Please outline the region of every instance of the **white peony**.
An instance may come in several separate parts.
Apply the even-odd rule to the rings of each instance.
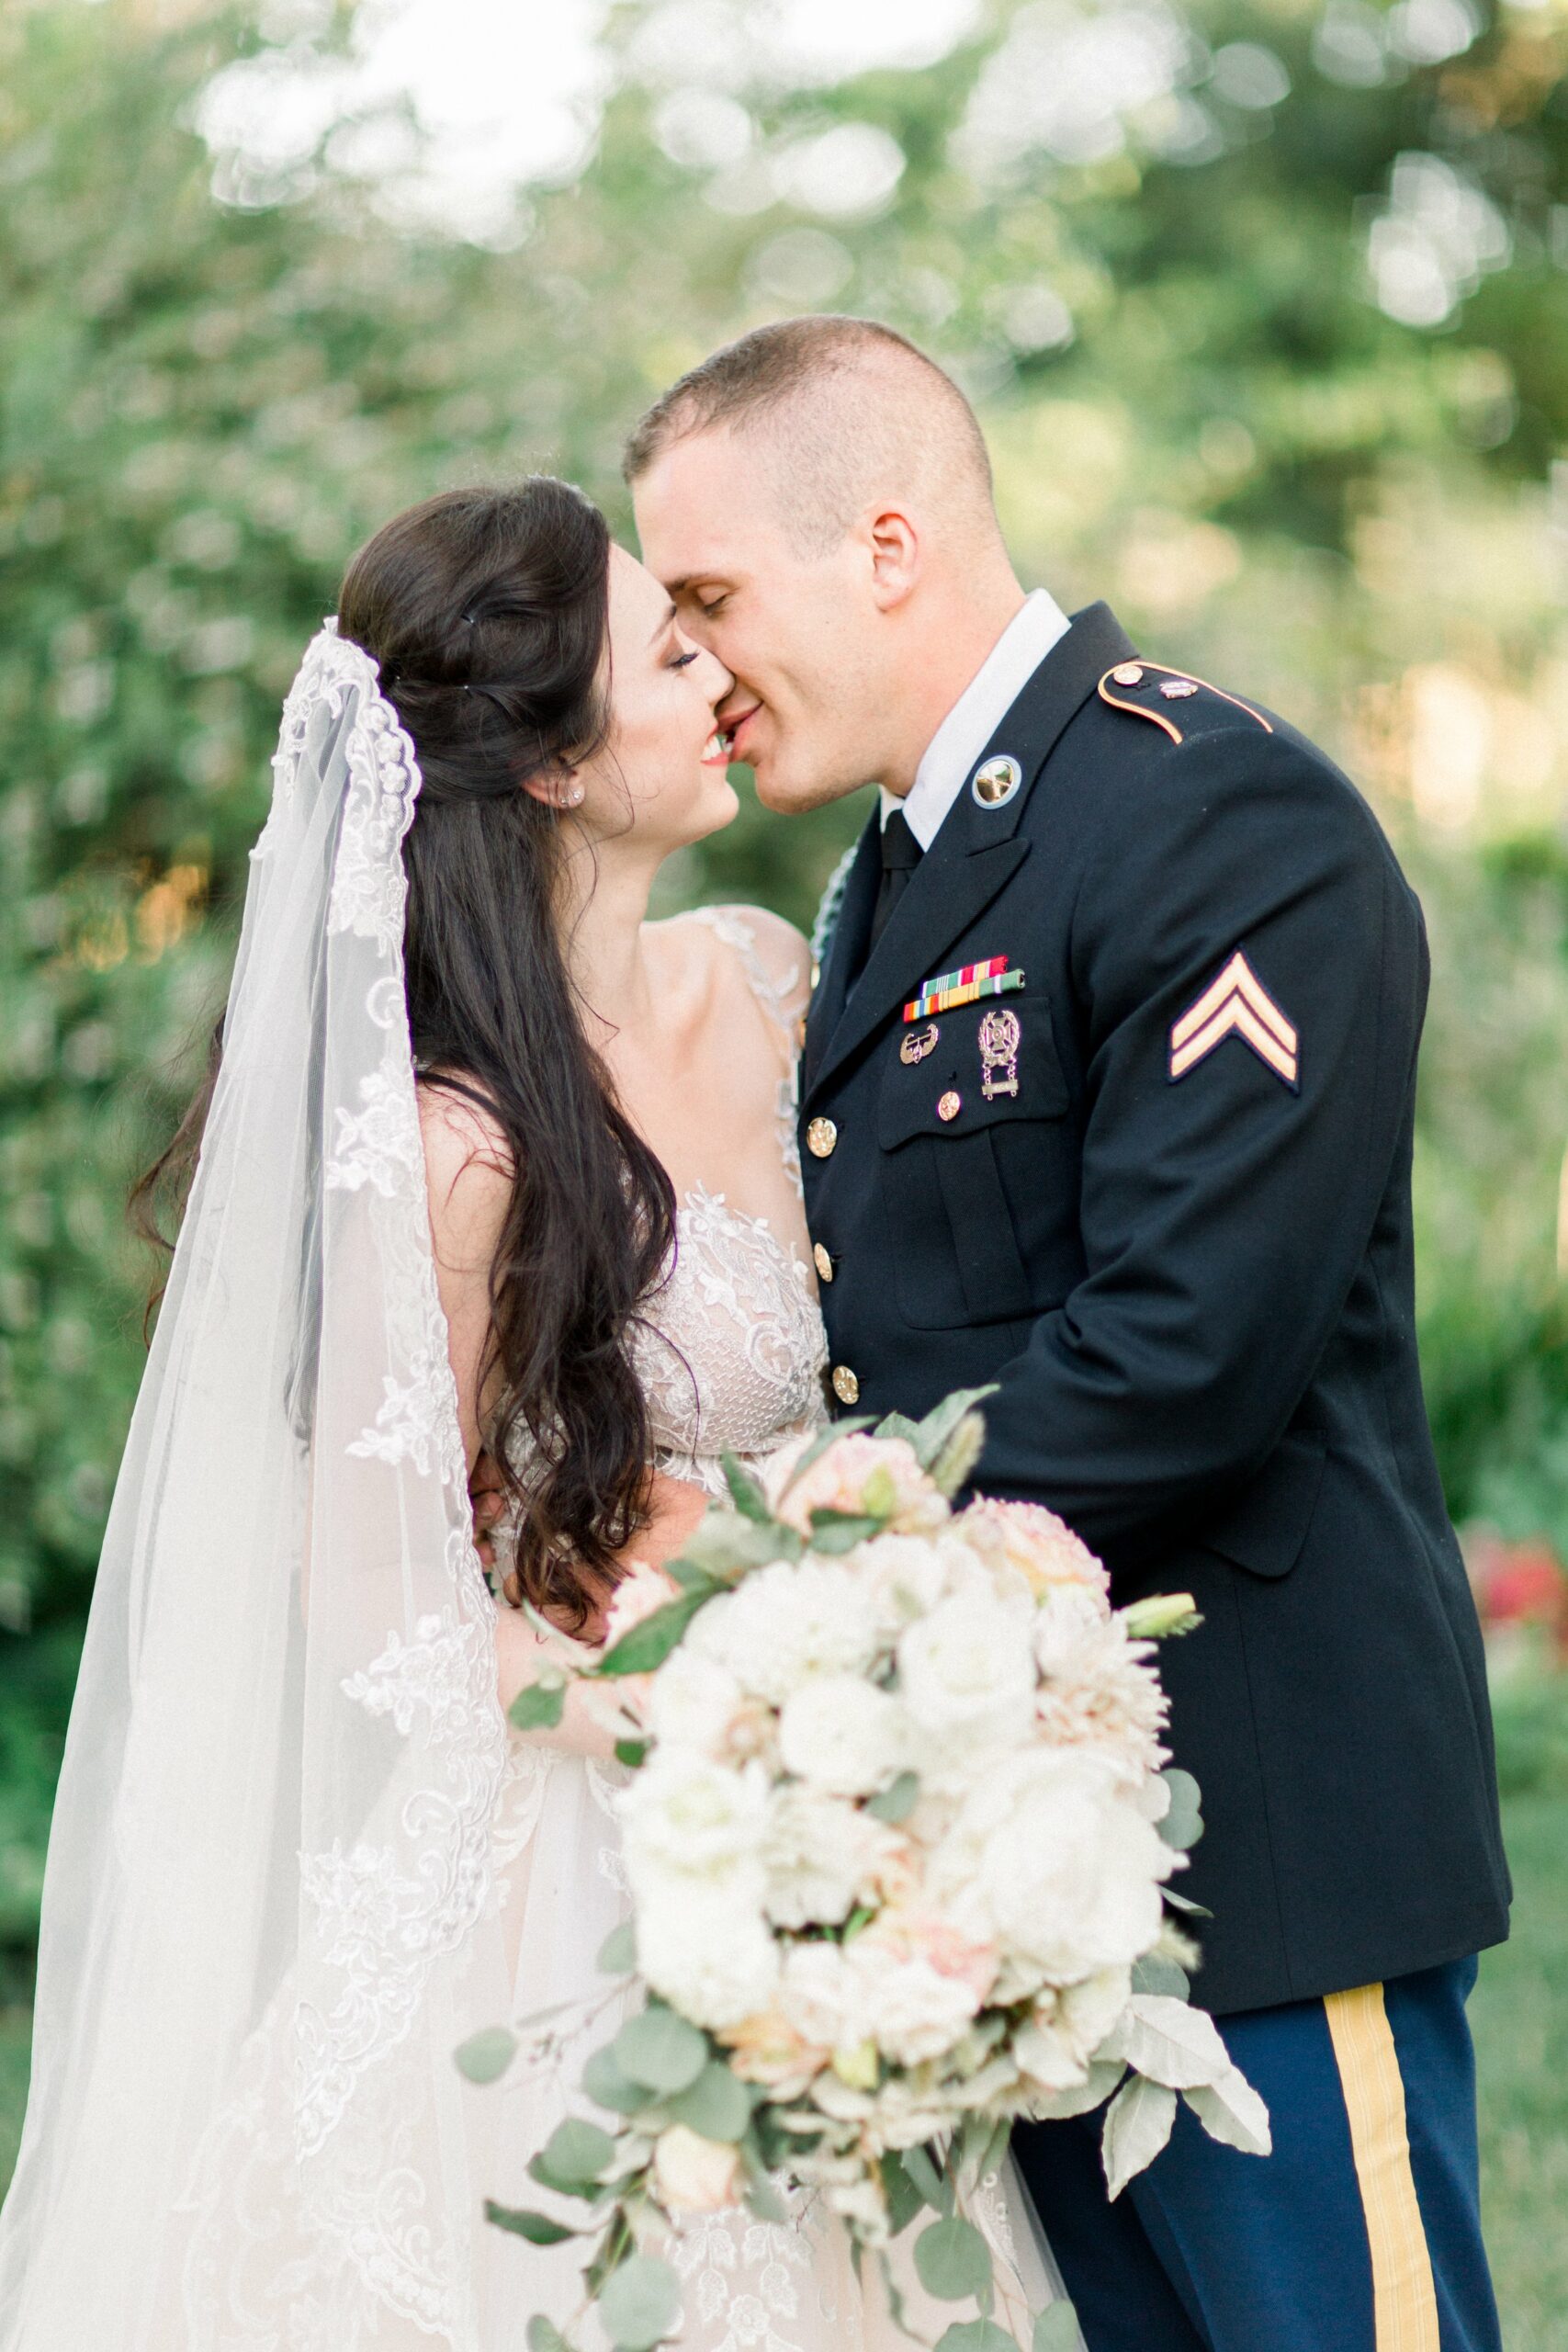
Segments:
[[[878,1439],[866,1432],[852,1432],[830,1442],[797,1476],[795,1467],[811,1441],[781,1450],[771,1458],[763,1473],[764,1490],[774,1514],[809,1538],[813,1510],[824,1510],[886,1520],[898,1533],[918,1532],[942,1525],[950,1516],[949,1505],[905,1439]]]
[[[840,1796],[868,1795],[886,1786],[908,1761],[909,1744],[908,1720],[897,1700],[854,1674],[836,1674],[811,1679],[795,1690],[784,1703],[780,1719],[780,1754],[785,1769],[816,1786]]]
[[[704,1656],[687,1641],[676,1647],[652,1678],[646,1710],[648,1727],[656,1740],[699,1749],[710,1756],[719,1755],[746,1700],[738,1679],[716,1659]]]
[[[693,1748],[660,1745],[615,1801],[628,1871],[635,1891],[666,1877],[709,1886],[761,1878],[758,1849],[766,1816],[768,1788],[766,1773],[755,1763],[733,1770]]]
[[[896,1835],[872,1817],[836,1796],[797,1782],[777,1788],[771,1800],[762,1849],[767,1883],[766,1906],[774,1924],[784,1928],[840,1924],[860,1898],[874,1893],[878,1871],[902,1844]]]
[[[871,2041],[896,2064],[912,2066],[942,2054],[961,2037],[981,2005],[974,1982],[941,1972],[921,1956],[906,1956],[869,1930],[854,1939],[848,1949],[848,1968],[852,1988],[852,2011]]]
[[[900,1693],[917,1731],[931,1735],[940,1745],[950,1740],[989,1747],[1022,1741],[1029,1736],[1036,1677],[1029,1643],[1032,1612],[978,1592],[953,1594],[909,1627],[899,1639],[897,1656]]]
[[[798,1687],[817,1675],[863,1672],[877,1652],[878,1629],[874,1609],[859,1578],[841,1562],[808,1558],[798,1565],[778,1561],[750,1574],[735,1590],[710,1602],[694,1619],[683,1645],[728,1668],[747,1691],[779,1706]]]
[[[874,1602],[885,1638],[893,1639],[909,1623],[929,1613],[944,1598],[956,1590],[984,1590],[991,1585],[988,1570],[976,1553],[952,1532],[944,1530],[927,1535],[886,1534],[868,1541],[847,1555],[847,1562]]]
[[[655,1992],[692,2021],[716,2031],[735,2026],[768,2006],[779,1979],[779,1951],[758,1908],[750,1907],[731,1890],[715,1890],[666,1879],[637,1887],[637,1950],[638,1971]]]
[[[1109,1612],[1109,1578],[1105,1568],[1065,1521],[1043,1506],[982,1498],[972,1503],[960,1517],[957,1529],[991,1562],[1007,1565],[1023,1576],[1032,1594],[1039,1598],[1053,1590],[1077,1588],[1096,1597],[1101,1616]]]
[[[844,1947],[835,1942],[822,1941],[795,1945],[785,1953],[776,2005],[788,2028],[804,2043],[830,2052],[852,2047],[862,2039],[856,1988],[847,1973]]]
[[[1037,1963],[1059,1984],[1075,1982],[1141,1957],[1159,1938],[1163,1911],[1160,1889],[1176,1859],[1121,1786],[1112,1769],[1091,1750],[1036,1748],[998,1759],[970,1792],[929,1869],[930,1891],[970,1933],[993,1938]]]

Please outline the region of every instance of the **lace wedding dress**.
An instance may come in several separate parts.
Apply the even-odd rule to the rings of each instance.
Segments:
[[[649,1302],[637,1356],[649,1403],[660,1468],[724,1495],[721,1455],[728,1451],[753,1463],[825,1418],[826,1336],[809,1270],[795,1248],[761,1221],[698,1186],[679,1204],[676,1256],[664,1284]],[[688,2223],[667,2251],[686,2283],[681,2352],[907,2352],[909,2341],[888,2314],[872,2263],[856,2281],[844,2230],[818,2200],[795,2197],[788,2224],[761,2222],[741,2210]],[[518,2016],[581,1999],[601,1942],[628,1912],[612,1802],[626,1775],[619,1768],[536,1748],[517,1758],[517,1788],[532,1822],[527,1850],[512,1868]],[[998,2286],[998,2312],[1028,2346],[1031,2314],[1062,2291],[1011,2161],[984,2183],[970,2214],[993,2244]],[[755,994],[781,1039],[781,1064],[793,1074],[793,1029],[804,998],[804,972],[770,967],[753,926],[735,910],[705,910],[698,916],[741,961]],[[551,2085],[519,2083],[513,2095],[535,2109],[528,2137],[543,2137],[567,2109],[583,2054],[609,2034],[616,2012],[606,2005],[548,2056]],[[543,2257],[531,2247],[516,2262],[520,2303],[564,2322],[581,2301],[575,2251],[568,2245]],[[932,2343],[955,2314],[923,2296],[901,2246],[895,2264],[911,2323]],[[792,1074],[781,1080],[777,1145],[798,1193]]]

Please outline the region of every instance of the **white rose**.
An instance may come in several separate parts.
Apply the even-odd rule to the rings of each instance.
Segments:
[[[981,1558],[954,1534],[944,1531],[930,1535],[885,1534],[869,1540],[848,1555],[847,1563],[873,1600],[886,1638],[893,1638],[910,1622],[927,1614],[944,1598],[955,1590],[984,1589],[989,1582],[988,1573]]]
[[[1155,1944],[1162,1923],[1161,1883],[1170,1873],[1175,1859],[1119,1784],[1113,1770],[1090,1749],[1033,1749],[998,1760],[970,1792],[930,1867],[931,1897],[947,1901],[958,1924],[991,1937],[1037,1963],[1058,1984],[1072,1983],[1133,1961]]]
[[[942,1740],[982,1741],[987,1747],[1017,1742],[1029,1736],[1036,1677],[1029,1642],[1029,1615],[979,1592],[953,1594],[909,1627],[899,1639],[897,1653],[900,1694],[917,1728]]]
[[[655,2177],[661,2199],[671,2212],[716,2212],[739,2203],[743,2183],[743,2168],[738,2148],[705,2138],[682,2124],[665,2128],[655,2142],[653,2158]]]
[[[867,1795],[887,1785],[903,1766],[908,1752],[908,1723],[903,1709],[888,1693],[851,1673],[819,1677],[805,1683],[785,1701],[780,1719],[780,1754],[786,1770],[835,1795]]]
[[[779,1979],[779,1952],[760,1911],[726,1893],[694,1889],[691,1882],[663,1881],[639,1891],[636,1927],[637,1968],[653,1990],[690,2020],[714,2030],[733,2027],[768,2006]]]
[[[875,1656],[879,1634],[874,1608],[859,1580],[842,1562],[808,1559],[799,1564],[776,1562],[749,1575],[732,1593],[719,1597],[696,1615],[685,1644],[728,1668],[746,1690],[779,1706],[795,1689],[817,1675],[863,1672]]]
[[[666,1877],[707,1883],[744,1882],[753,1873],[760,1883],[758,1848],[766,1816],[768,1788],[766,1774],[754,1762],[734,1770],[688,1747],[661,1745],[615,1800],[628,1871],[635,1892],[640,1878]]]
[[[972,1982],[941,1973],[923,1958],[903,1958],[879,1945],[872,1930],[856,1938],[848,1950],[848,1969],[853,1985],[852,2013],[863,2022],[866,2033],[895,2064],[910,2067],[944,2053],[960,2038],[981,2005]]]
[[[716,1659],[701,1655],[684,1642],[674,1650],[653,1677],[646,1711],[649,1728],[655,1739],[699,1749],[711,1756],[717,1755],[745,1701],[739,1680]]]
[[[835,1925],[842,1921],[862,1895],[871,1891],[877,1867],[897,1841],[883,1826],[841,1799],[796,1782],[776,1789],[771,1801],[762,1850],[767,1878],[767,1910],[780,1928],[797,1928],[810,1923]]]
[[[821,1941],[793,1946],[784,1956],[777,2006],[791,2029],[805,2043],[829,2051],[851,2047],[863,2039],[854,1986],[846,1972],[844,1948],[835,1942]]]

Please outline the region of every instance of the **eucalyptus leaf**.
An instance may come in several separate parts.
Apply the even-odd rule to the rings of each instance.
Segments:
[[[707,1569],[683,1556],[665,1563],[665,1572],[684,1590],[717,1589]]]
[[[902,2151],[903,2165],[911,2181],[927,2205],[940,2213],[945,2206],[946,2191],[942,2176],[926,2146],[917,2146]]]
[[[818,1509],[811,1512],[811,1549],[822,1555],[844,1555],[883,1530],[884,1522],[881,1519],[865,1515],[845,1513],[828,1509]]]
[[[905,1770],[898,1774],[888,1788],[868,1800],[864,1809],[879,1820],[891,1825],[901,1823],[913,1809],[919,1798],[920,1786],[919,1777],[914,1771]]]
[[[1186,2000],[1190,1991],[1190,1981],[1185,1970],[1174,1962],[1156,1953],[1149,1953],[1134,1962],[1132,1971],[1132,1991],[1135,1994],[1165,1995]]]
[[[902,1440],[914,1446],[919,1436],[919,1424],[908,1416],[897,1411],[893,1411],[885,1416],[876,1425],[874,1433],[879,1441]]]
[[[482,2085],[496,2081],[505,2073],[518,2048],[518,2038],[512,2030],[499,2025],[479,2030],[466,2039],[457,2048],[455,2056],[458,2071],[470,2082]]]
[[[570,2116],[558,2124],[528,2167],[531,2176],[544,2185],[569,2195],[590,2197],[597,2193],[602,2177],[615,2160],[615,2145],[613,2136],[598,2125]]]
[[[526,2342],[529,2352],[570,2352],[567,2341],[551,2321],[542,2315],[536,2315],[527,2323]]]
[[[796,1531],[770,1522],[759,1523],[736,1511],[710,1507],[703,1523],[682,1546],[682,1560],[707,1577],[712,1590],[722,1589],[739,1570],[765,1565],[781,1556],[792,1556],[801,1542]]]
[[[979,1459],[985,1442],[985,1421],[977,1412],[964,1415],[930,1465],[930,1476],[944,1496],[952,1498],[964,1483]]]
[[[1031,2352],[1077,2352],[1080,2341],[1078,2324],[1075,2306],[1065,2297],[1059,2297],[1036,2315],[1031,2343]]]
[[[606,2281],[599,2298],[599,2314],[606,2334],[619,2352],[649,2352],[673,2330],[680,2314],[681,2291],[677,2274],[670,2264],[655,2256],[635,2253]]]
[[[593,2052],[584,2065],[582,2079],[584,2090],[599,2106],[617,2114],[630,2116],[649,2106],[658,2095],[650,2089],[624,2074],[615,2060],[612,2046],[604,2046]]]
[[[1109,2198],[1114,2201],[1131,2178],[1146,2167],[1167,2144],[1173,2126],[1177,2104],[1176,2091],[1135,2075],[1128,2079],[1108,2108],[1103,2132],[1102,2155]]]
[[[536,2245],[547,2246],[561,2243],[580,2233],[537,2211],[508,2207],[487,2198],[483,2206],[487,2221],[502,2230],[520,2236]]]
[[[938,2340],[936,2352],[1019,2352],[1013,2335],[991,2319],[983,2317],[971,2321],[952,2323]]]
[[[979,2296],[991,2286],[992,2258],[985,2238],[972,2223],[954,2216],[931,2222],[913,2240],[916,2269],[923,2288],[938,2301],[959,2301]]]
[[[608,1678],[651,1671],[663,1662],[679,1643],[694,1615],[711,1596],[708,1589],[690,1589],[634,1625],[604,1654],[598,1671]]]
[[[683,2124],[708,2140],[735,2144],[743,2137],[751,2118],[751,2101],[745,2086],[722,2060],[709,2060],[691,2086],[669,2099],[668,2109],[672,2120]]]
[[[998,1384],[991,1383],[976,1388],[953,1392],[920,1420],[911,1442],[921,1465],[929,1471],[961,1422],[973,1408],[996,1391]]]
[[[695,2082],[708,2060],[708,2044],[702,2031],[662,2006],[651,2006],[623,2024],[612,2046],[617,2065],[630,2078],[665,2095],[682,2092]]]
[[[1185,1915],[1212,1919],[1213,1914],[1208,1907],[1184,1895],[1167,1886],[1163,1891],[1165,1902]]]
[[[566,1695],[565,1684],[549,1685],[536,1681],[523,1686],[508,1710],[510,1722],[517,1728],[524,1731],[556,1728],[561,1723]]]
[[[751,1521],[769,1525],[773,1523],[773,1515],[760,1483],[742,1464],[733,1453],[726,1452],[721,1456],[722,1466],[731,1498],[737,1510]]]
[[[1160,1776],[1168,1790],[1170,1802],[1167,1814],[1156,1826],[1163,1840],[1176,1850],[1184,1851],[1197,1844],[1203,1831],[1199,1785],[1193,1776],[1179,1768],[1168,1768]]]
[[[880,2175],[887,2204],[892,2235],[898,2235],[925,2206],[925,2200],[908,2174],[899,2152],[890,2151],[880,2159]]]
[[[597,1955],[597,1966],[601,1972],[613,1974],[630,1973],[636,1966],[635,1929],[631,1921],[626,1920],[618,1925],[605,1939]]]

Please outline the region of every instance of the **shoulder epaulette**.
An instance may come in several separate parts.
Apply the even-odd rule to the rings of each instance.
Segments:
[[[1271,723],[1249,704],[1192,675],[1140,659],[1117,664],[1100,678],[1097,692],[1108,706],[1143,717],[1162,728],[1175,743],[1181,744],[1185,734],[1165,709],[1149,700],[1136,698],[1140,689],[1148,689],[1166,704],[1179,705],[1203,691],[1245,712],[1266,732],[1273,733]]]

